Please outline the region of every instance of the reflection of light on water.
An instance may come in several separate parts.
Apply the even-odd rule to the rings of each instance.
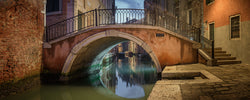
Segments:
[[[122,59],[118,59],[118,67],[121,68],[122,66]]]
[[[124,58],[125,59],[120,59],[116,58],[115,60],[116,61],[110,60],[114,62],[108,62],[113,64],[106,64],[110,66],[106,66],[101,68],[100,80],[102,85],[115,95],[119,96],[120,97],[132,99],[132,98],[136,99],[141,98],[139,99],[146,98],[149,94],[147,87],[144,87],[148,84],[153,84],[156,80],[156,69],[152,63],[151,61],[138,61],[138,58],[135,56],[132,57]]]
[[[129,61],[130,67],[133,72],[137,71],[136,70],[136,68],[135,64],[136,66],[135,59],[134,57],[130,57],[129,59],[128,57]]]
[[[134,84],[136,85],[131,84],[133,85],[127,85],[127,82],[125,82],[118,76],[118,72],[116,69],[117,84],[115,90],[115,94],[122,97],[127,98],[140,98],[145,96],[145,94],[144,90],[141,86]]]

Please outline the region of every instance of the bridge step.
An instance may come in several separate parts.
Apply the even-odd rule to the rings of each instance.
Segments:
[[[217,47],[213,49],[216,51],[217,50],[222,50],[222,48],[221,47]],[[207,48],[203,50],[209,51],[207,50],[211,50],[211,48]]]
[[[218,50],[214,50],[215,53],[226,53],[226,51]],[[211,53],[213,51],[211,50],[205,50],[209,53]]]
[[[231,56],[231,54],[221,53],[216,53],[214,54],[215,58],[217,56]]]
[[[232,57],[231,54],[227,54],[227,52],[222,50],[222,48],[221,47],[218,47],[214,48],[214,56],[217,61],[216,64],[219,65],[234,64],[238,64],[242,62],[240,60],[236,60],[236,57]],[[210,56],[212,52],[212,50],[211,49],[204,49]]]
[[[216,60],[236,60],[236,57],[226,56],[218,56],[220,57],[215,57]]]
[[[240,64],[242,62],[238,60],[218,60],[217,63],[217,65],[221,65],[234,64]]]

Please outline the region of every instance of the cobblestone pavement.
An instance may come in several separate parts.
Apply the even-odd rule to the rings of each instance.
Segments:
[[[189,65],[179,65],[175,66],[176,71],[177,70],[205,70],[209,72],[224,81],[222,82],[202,83],[196,83],[188,84],[190,83],[182,84],[177,84],[179,85],[182,97],[182,100],[250,100],[250,65],[246,64],[223,65],[213,67],[207,66],[200,64],[191,64]],[[170,91],[165,91],[161,93],[158,93],[158,97],[164,95],[164,92],[172,92]],[[155,97],[151,95],[149,95],[149,99]],[[150,93],[153,94],[153,91]]]

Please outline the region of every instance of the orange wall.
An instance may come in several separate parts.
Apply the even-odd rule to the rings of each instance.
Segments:
[[[207,20],[208,23],[213,22],[215,22],[215,27],[219,27],[221,26],[228,25],[230,22],[229,18],[233,15],[240,14],[241,20],[242,21],[249,21],[250,19],[250,0],[216,0],[212,3],[210,5],[206,5],[206,0],[204,0],[204,22],[206,22]]]

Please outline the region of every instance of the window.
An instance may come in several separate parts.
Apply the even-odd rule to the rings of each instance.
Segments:
[[[47,0],[46,12],[48,13],[61,11],[61,6],[62,8],[61,3],[62,5],[61,1],[62,0]]]
[[[165,9],[166,5],[165,7],[165,1],[163,0],[161,0],[161,8],[165,10],[166,8]]]
[[[215,1],[213,0],[206,0],[206,5],[210,4],[211,3]]]
[[[78,29],[82,29],[83,28],[82,25],[83,24],[82,15],[78,16]],[[78,15],[81,14],[82,14],[82,12],[78,10]]]
[[[238,15],[230,17],[230,28],[231,38],[240,38],[240,17],[241,16]]]
[[[168,12],[169,9],[168,8],[168,1],[165,1],[165,8]]]
[[[192,10],[188,10],[187,13],[187,23],[190,25],[192,25]]]

